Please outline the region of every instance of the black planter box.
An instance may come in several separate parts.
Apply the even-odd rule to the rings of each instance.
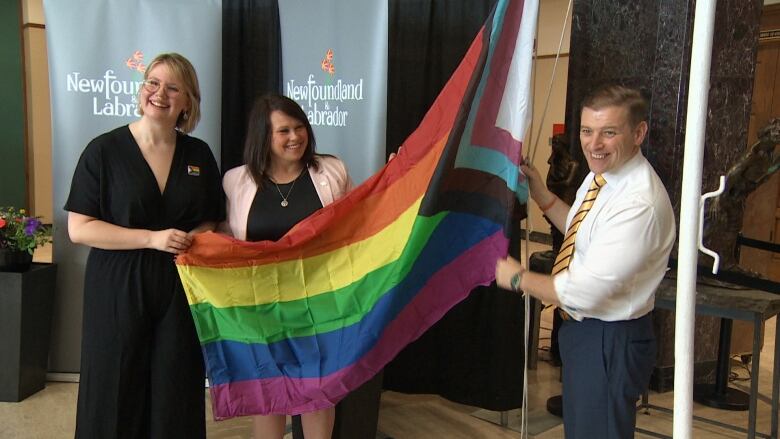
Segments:
[[[56,264],[33,264],[30,269],[22,273],[0,272],[0,401],[17,403],[45,387],[56,276]]]

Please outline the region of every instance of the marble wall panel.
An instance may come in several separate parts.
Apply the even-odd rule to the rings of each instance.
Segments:
[[[616,82],[639,88],[650,100],[649,117],[650,131],[641,149],[667,186],[675,211],[679,215],[684,153],[685,124],[695,0],[574,0],[567,93],[566,128],[573,155],[582,162],[583,177],[587,170],[579,141],[580,102],[591,89],[606,82]],[[762,0],[720,0],[717,7],[712,61],[702,192],[716,189],[718,179],[739,157],[746,146],[761,6]],[[697,320],[696,336],[697,362],[710,361],[716,356],[719,321],[711,319]],[[658,367],[673,366],[673,314],[661,313],[656,318],[657,335],[660,341]],[[708,243],[726,259],[733,253],[733,240],[725,233],[716,233],[720,241]]]

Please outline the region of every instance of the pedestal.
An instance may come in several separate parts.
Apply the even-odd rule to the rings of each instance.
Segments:
[[[9,402],[18,402],[44,388],[47,369],[54,294],[56,278],[56,264],[33,264],[29,270],[20,273],[0,272],[0,349],[0,401]]]
[[[699,384],[694,387],[693,396],[694,401],[707,406],[722,409],[736,411],[744,411],[749,409],[749,395],[740,390],[728,387],[728,380],[730,372],[730,343],[733,323],[731,319],[721,318],[721,324],[718,360],[716,372],[716,379],[714,384],[706,383]]]
[[[747,438],[764,437],[777,437],[780,409],[780,343],[775,343],[775,354],[772,369],[771,423],[772,427],[770,434],[758,433],[756,428],[761,348],[761,327],[766,320],[780,314],[780,295],[763,291],[739,288],[734,285],[714,280],[703,282],[700,278],[696,286],[696,317],[707,315],[727,319],[752,322],[755,330],[753,342],[750,390],[748,397],[748,416],[747,429],[737,425],[728,424],[716,419],[701,417],[693,415],[694,420],[703,422],[747,434]],[[655,303],[656,309],[674,310],[676,305],[676,280],[673,273],[668,273],[659,286],[656,295]],[[653,409],[672,414],[673,409],[651,405],[646,392],[638,409]],[[671,437],[659,433],[637,428],[637,432],[663,438]],[[780,338],[780,319],[777,319],[775,339]],[[725,398],[726,402],[733,395],[729,395]]]

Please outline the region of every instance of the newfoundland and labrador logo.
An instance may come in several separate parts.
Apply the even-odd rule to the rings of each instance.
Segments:
[[[140,117],[137,100],[139,91],[143,81],[143,75],[146,69],[143,52],[137,49],[124,63],[130,74],[125,70],[118,72],[112,69],[106,69],[103,74],[97,77],[87,77],[76,71],[66,74],[66,86],[68,92],[88,94],[92,96],[91,105],[92,114],[98,116],[121,117]]]
[[[332,78],[335,73],[335,65],[333,62],[333,56],[334,54],[332,49],[328,49],[324,58],[321,63],[321,70],[324,72],[329,73],[331,78]]]
[[[320,69],[326,74],[324,83],[318,83],[314,73],[309,73],[304,84],[296,83],[295,79],[288,80],[286,87],[286,95],[301,104],[309,120],[312,125],[342,127],[347,126],[349,110],[341,108],[339,104],[363,100],[363,77],[356,82],[348,82],[335,78],[336,69],[334,59],[334,53],[333,49],[328,49],[320,64]]]
[[[136,50],[130,58],[125,61],[126,66],[131,70],[137,71],[143,75],[146,70],[146,65],[143,60],[143,54],[140,50]]]

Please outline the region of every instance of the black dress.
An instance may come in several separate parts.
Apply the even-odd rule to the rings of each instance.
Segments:
[[[84,309],[81,366],[76,433],[76,438],[205,438],[204,369],[200,347],[172,254],[150,249],[126,250],[105,250],[92,248],[87,261],[84,285]],[[65,210],[90,216],[122,227],[161,230],[172,228],[188,231],[205,221],[221,221],[224,217],[224,204],[219,170],[208,146],[198,139],[179,133],[165,190],[161,195],[156,179],[126,125],[95,138],[85,149],[76,168]]]

